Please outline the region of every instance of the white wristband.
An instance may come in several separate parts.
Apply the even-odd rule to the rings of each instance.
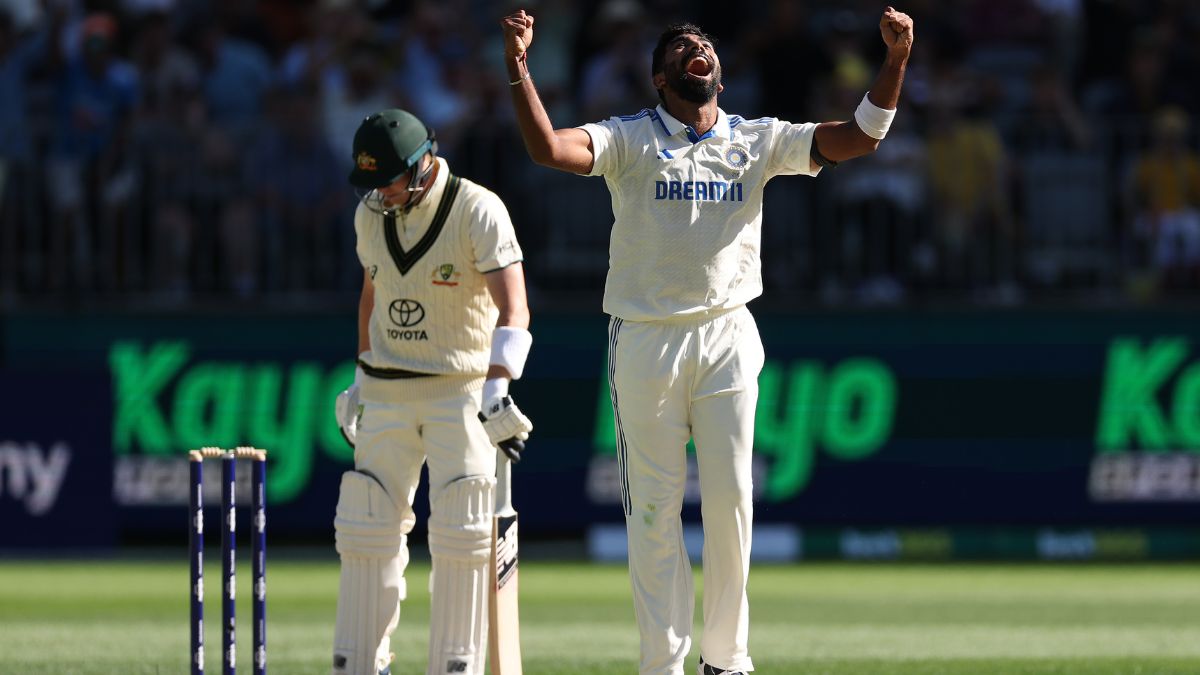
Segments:
[[[489,365],[497,365],[506,368],[514,381],[521,377],[532,342],[532,335],[527,329],[510,326],[498,326],[493,332]]]
[[[861,130],[869,136],[877,140],[881,140],[886,136],[895,115],[896,111],[879,108],[870,101],[865,94],[855,113],[855,120]]]

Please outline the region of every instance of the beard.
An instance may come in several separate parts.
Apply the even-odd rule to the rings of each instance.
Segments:
[[[683,67],[677,64],[664,64],[664,73],[666,80],[666,87],[683,99],[693,103],[704,104],[712,100],[716,95],[721,82],[721,71],[719,63],[715,65],[710,77],[706,80],[692,79]]]

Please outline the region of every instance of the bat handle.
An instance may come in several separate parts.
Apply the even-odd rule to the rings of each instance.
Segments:
[[[511,463],[506,455],[501,451],[497,450],[496,464],[497,468],[496,475],[495,511],[496,515],[510,515],[514,512],[511,495]]]

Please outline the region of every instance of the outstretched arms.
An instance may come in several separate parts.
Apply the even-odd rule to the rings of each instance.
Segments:
[[[888,6],[880,19],[880,31],[888,50],[886,59],[854,121],[828,122],[819,125],[815,133],[815,142],[822,156],[835,163],[868,154],[877,148],[882,137],[878,126],[872,123],[872,115],[879,115],[878,111],[894,111],[897,107],[906,67],[914,39],[913,20],[907,15]]]
[[[520,10],[500,20],[504,31],[505,60],[509,76],[515,113],[526,149],[535,163],[564,171],[583,175],[591,171],[594,158],[590,135],[579,128],[554,129],[533,83],[526,59],[526,53],[532,43],[534,17]]]

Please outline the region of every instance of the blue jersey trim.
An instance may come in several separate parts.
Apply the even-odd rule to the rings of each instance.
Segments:
[[[660,115],[656,111],[651,111],[651,118],[657,122],[662,130],[665,136],[670,137],[671,135]]]
[[[657,122],[659,126],[667,137],[672,136],[666,127],[660,116],[656,110],[646,108],[635,114],[618,116],[618,119],[623,122],[630,122],[639,120],[648,117]]]
[[[747,120],[737,115],[729,115],[729,124],[731,130]],[[774,119],[774,118],[767,116],[748,121],[754,123],[767,123]]]

